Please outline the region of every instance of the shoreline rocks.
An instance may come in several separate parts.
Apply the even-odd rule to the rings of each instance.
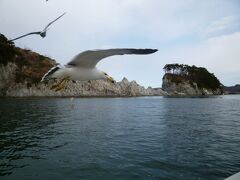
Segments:
[[[171,78],[173,78],[171,74],[165,74],[162,81],[162,88],[167,94],[167,96],[178,97],[201,97],[206,96],[204,97],[215,95],[222,95],[223,93],[221,89],[220,88],[215,90],[204,88],[199,88],[196,82],[192,82],[188,80],[185,78],[179,76],[178,78],[178,82],[175,81]]]
[[[5,97],[66,97],[70,96],[81,97],[124,97],[147,96],[160,96],[165,95],[163,91],[159,89],[159,90],[149,87],[147,89],[140,85],[135,81],[128,81],[127,78],[123,78],[122,81],[118,82],[114,84],[110,82],[103,80],[98,80],[89,82],[77,81],[76,83],[70,82],[63,91],[57,92],[50,89],[50,88],[55,82],[52,80],[47,83],[29,83],[27,80],[23,82],[17,83],[15,75],[17,70],[19,67],[14,63],[9,63],[5,66],[0,66],[0,96]]]

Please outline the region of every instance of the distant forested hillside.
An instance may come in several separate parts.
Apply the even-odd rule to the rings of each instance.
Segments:
[[[238,84],[234,86],[224,87],[224,91],[229,94],[240,94],[240,84]]]

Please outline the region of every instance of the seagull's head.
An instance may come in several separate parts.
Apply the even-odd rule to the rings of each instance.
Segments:
[[[104,79],[105,79],[111,82],[111,83],[115,83],[115,80],[105,72],[102,71],[103,80]]]

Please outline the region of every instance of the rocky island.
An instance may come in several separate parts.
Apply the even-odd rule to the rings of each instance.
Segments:
[[[222,86],[219,80],[217,79],[213,73],[209,73],[206,68],[186,65],[184,64],[167,64],[164,68],[165,74],[162,81],[163,83],[162,85],[162,89],[168,93],[168,96],[200,96],[219,95],[223,94],[223,91]]]

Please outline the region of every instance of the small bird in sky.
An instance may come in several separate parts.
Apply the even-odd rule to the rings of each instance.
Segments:
[[[28,33],[19,37],[15,38],[9,41],[14,41],[27,36],[35,34],[39,35],[43,38],[46,37],[46,33],[49,29],[49,26],[59,19],[67,13],[65,11],[63,14],[58,17],[54,20],[47,24],[47,26],[41,31]]]
[[[106,73],[98,69],[96,66],[98,62],[105,58],[116,55],[123,55],[128,54],[145,55],[155,53],[158,49],[137,49],[124,48],[120,49],[115,49],[95,50],[91,50],[85,51],[79,54],[64,66],[62,66],[58,65],[52,68],[42,77],[42,81],[47,81],[51,79],[60,79],[60,82],[59,82],[51,87],[52,90],[58,91],[64,89],[67,84],[70,80],[77,81],[85,81],[94,80],[105,79],[113,83],[115,83],[115,82],[112,77],[111,77]]]

